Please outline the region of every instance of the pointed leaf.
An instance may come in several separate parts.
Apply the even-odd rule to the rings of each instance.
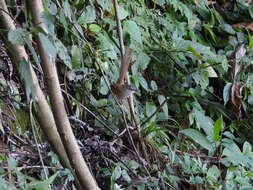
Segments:
[[[25,85],[26,96],[29,103],[31,96],[32,98],[33,89],[32,87],[33,83],[32,83],[33,81],[30,68],[28,62],[24,59],[20,62],[19,67],[19,72],[22,80],[24,81]]]
[[[196,110],[194,112],[195,119],[196,121],[205,132],[206,135],[210,137],[213,137],[213,123],[212,119],[204,115],[205,114],[200,111]]]
[[[56,48],[53,43],[48,37],[49,36],[47,36],[42,33],[40,33],[38,34],[41,42],[44,49],[50,57],[54,59],[55,58],[57,53]]]
[[[130,20],[126,20],[128,21],[124,22],[124,32],[125,30],[128,34],[129,32],[130,37],[134,40],[140,43],[142,43],[142,39],[140,30],[137,24],[136,23],[136,22]]]
[[[223,130],[223,120],[221,116],[219,119],[217,119],[214,125],[214,129],[213,127],[214,131],[214,135],[213,138],[214,142],[218,142],[221,138],[220,132]]]
[[[211,144],[205,136],[201,133],[195,129],[189,129],[191,128],[180,131],[180,133],[182,133],[187,136],[193,140],[197,143],[201,145],[204,148],[210,151],[214,148],[212,146]]]
[[[230,98],[230,93],[232,85],[232,83],[227,83],[224,88],[223,91],[223,95],[224,105],[226,105]]]
[[[77,22],[77,23],[82,25],[83,24],[91,23],[95,21],[96,17],[96,15],[95,8],[91,6],[87,6],[86,8],[78,19]]]

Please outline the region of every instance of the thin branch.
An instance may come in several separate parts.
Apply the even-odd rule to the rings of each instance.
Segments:
[[[197,68],[190,72],[186,73],[186,74],[176,78],[177,79],[172,80],[172,82],[170,82],[169,86],[171,87],[175,85],[178,82],[184,78],[200,70],[210,67],[217,65],[223,64],[221,63],[214,63],[216,64],[208,65],[206,66],[201,68]],[[150,117],[146,119],[142,124],[141,122],[141,126],[145,125],[157,112],[159,112],[162,107],[169,99],[170,98],[166,98],[161,104],[153,113],[153,114],[150,115]]]
[[[123,33],[120,19],[119,14],[119,7],[118,2],[117,0],[113,0],[115,11],[115,17],[117,25],[117,30],[119,38],[120,46],[121,58],[123,58],[125,51],[123,36]]]
[[[166,104],[169,98],[167,96],[165,99],[155,111],[143,122],[142,122],[140,126],[142,127],[143,126],[150,120],[151,120],[154,115],[162,109],[162,108],[165,104],[165,102]]]
[[[36,136],[35,127],[36,126],[35,121],[33,117],[32,110],[33,101],[31,99],[29,107],[29,115],[31,127],[32,127],[32,131],[36,145],[37,150],[39,155],[40,160],[43,167],[43,171],[46,179],[48,179],[48,174],[46,170],[44,162],[42,156],[40,148],[38,144],[38,141]],[[51,189],[51,188],[52,187],[48,188]]]
[[[113,129],[106,125],[106,123],[96,116],[96,114],[94,113],[85,106],[71,95],[67,92],[65,90],[61,89],[63,93],[64,93],[69,97],[75,101],[85,110],[90,114],[100,123],[107,129],[117,136],[118,138],[119,136]]]
[[[9,15],[12,19],[14,22],[15,19],[10,13],[2,8],[0,8],[0,10]]]
[[[125,50],[123,37],[123,33],[120,19],[119,15],[119,11],[118,0],[113,0],[114,4],[115,13],[115,17],[117,25],[117,29],[119,38],[120,48],[121,56],[121,58],[122,60],[125,52]],[[130,110],[131,117],[134,122],[135,126],[137,126],[139,138],[141,139],[140,129],[139,129],[137,120],[136,118],[134,104],[133,99],[133,95],[131,94],[128,99],[128,102]],[[128,73],[126,73],[126,75],[127,83],[130,84],[130,79]]]

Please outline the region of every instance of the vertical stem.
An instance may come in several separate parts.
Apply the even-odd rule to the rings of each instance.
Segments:
[[[117,25],[117,30],[119,38],[120,48],[121,54],[121,58],[123,58],[125,51],[123,36],[123,32],[121,22],[119,16],[119,7],[118,2],[117,0],[113,0],[115,11],[115,17]]]
[[[121,22],[119,16],[119,7],[118,2],[117,0],[113,0],[115,12],[115,18],[117,26],[118,36],[119,36],[120,50],[121,54],[121,58],[122,60],[125,52],[125,49],[123,37],[123,32]],[[134,121],[134,125],[137,126],[139,135],[140,135],[140,130],[138,126],[138,123],[136,118],[134,104],[133,99],[133,95],[130,95],[129,99],[128,97],[128,102],[130,110],[131,116],[132,121]],[[130,84],[130,79],[128,73],[126,75],[127,83]]]

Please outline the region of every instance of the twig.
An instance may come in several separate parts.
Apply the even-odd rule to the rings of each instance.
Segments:
[[[117,26],[117,30],[119,38],[120,46],[121,58],[123,58],[125,51],[123,36],[123,33],[120,19],[119,14],[119,9],[118,2],[117,0],[113,0],[115,11],[115,17]]]
[[[90,114],[100,123],[107,129],[117,136],[118,137],[119,135],[112,129],[104,123],[101,119],[96,116],[96,114],[95,114],[86,107],[80,102],[64,90],[62,88],[62,92],[63,92],[68,96],[74,100],[78,103],[79,103],[82,108],[84,109]]]
[[[41,163],[43,167],[44,174],[47,180],[48,178],[48,174],[46,170],[44,162],[42,156],[41,151],[39,147],[38,142],[36,135],[35,128],[36,124],[35,126],[35,121],[33,117],[32,110],[32,106],[33,102],[31,99],[29,107],[30,123],[32,127],[32,130],[33,134],[37,149],[40,159]],[[52,187],[48,188],[51,189],[51,188]]]
[[[188,76],[200,70],[205,69],[209,67],[210,67],[222,64],[222,62],[218,63],[216,63],[211,65],[207,65],[205,66],[200,68],[196,68],[189,72],[184,75],[183,75],[179,77],[178,77],[170,82],[169,86],[173,86],[178,82],[187,76]]]
[[[118,0],[113,0],[114,4],[115,12],[115,17],[117,25],[117,29],[119,38],[120,48],[121,56],[121,58],[122,60],[125,52],[125,50],[123,37],[123,33],[120,19],[119,15],[119,11]],[[128,102],[130,110],[131,117],[134,122],[135,126],[137,126],[138,131],[139,135],[139,137],[141,136],[139,126],[138,128],[138,123],[136,118],[134,105],[133,100],[133,95],[131,94],[128,99]],[[130,79],[128,73],[126,73],[126,75],[127,83],[130,84]]]
[[[163,101],[161,105],[160,103],[160,105],[147,119],[143,122],[142,122],[140,126],[144,126],[155,114],[161,110],[165,103],[167,103],[167,102],[169,98],[167,96],[164,101]]]
[[[118,100],[115,96],[114,93],[112,93],[110,86],[107,81],[104,73],[99,63],[98,64],[96,60],[96,62],[102,74],[103,80],[104,78],[105,83],[110,91],[115,101],[119,107],[122,114],[123,120],[124,125],[129,137],[132,148],[133,146],[134,151],[138,158],[138,159],[142,164],[147,173],[148,174],[150,175],[145,165],[145,164],[140,156],[138,151],[133,140],[132,136],[128,127],[128,126],[125,115],[124,111],[120,104]]]
[[[110,151],[112,155],[113,153],[113,156],[127,168],[129,172],[130,172],[136,177],[138,177],[138,175],[134,172],[135,171],[130,168],[128,167],[130,166],[128,166],[122,161],[118,155],[111,151]]]
[[[188,76],[200,70],[210,67],[217,65],[223,64],[221,63],[214,63],[216,64],[208,65],[206,66],[201,68],[197,68],[190,72],[186,73],[186,74],[176,78],[177,79],[172,80],[168,86],[172,86],[171,87],[175,85],[178,82],[187,76]],[[150,114],[152,115],[144,121],[141,125],[142,126],[148,122],[159,110],[160,112],[161,106],[163,106],[169,99],[170,98],[166,98],[161,104],[153,113],[154,114]]]
[[[10,14],[10,13],[5,10],[1,8],[0,9],[2,11],[6,14],[10,16],[13,21],[17,20]]]
[[[145,164],[138,151],[136,147],[131,134],[127,124],[126,118],[124,112],[124,111],[122,108],[123,114],[123,118],[125,125],[130,141],[135,152],[139,160],[142,164],[148,175],[150,176],[150,174],[148,170],[145,165]],[[142,140],[141,138],[140,141]]]

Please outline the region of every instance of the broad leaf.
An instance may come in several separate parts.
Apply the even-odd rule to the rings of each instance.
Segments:
[[[205,132],[206,135],[210,137],[213,137],[213,123],[212,119],[204,115],[204,113],[200,111],[196,110],[194,110],[194,116],[196,121],[199,125]]]
[[[243,148],[243,154],[247,154],[252,153],[252,147],[250,143],[246,141],[245,143],[244,141]]]
[[[120,20],[122,20],[126,18],[129,14],[125,9],[119,6],[119,16]]]
[[[78,17],[77,23],[81,25],[83,24],[92,23],[94,22],[96,18],[96,14],[95,9],[93,6],[87,6],[79,18]]]
[[[138,80],[141,86],[147,91],[149,91],[147,82],[145,78],[143,77],[141,76],[143,75],[138,75]]]
[[[128,20],[124,22],[123,27],[124,25],[123,29],[125,32],[126,30],[127,34],[128,32],[131,38],[132,39],[140,43],[142,43],[142,39],[140,30],[137,24],[136,23],[136,22],[129,20]]]
[[[71,59],[68,53],[67,49],[62,42],[58,39],[55,40],[55,45],[57,52],[57,53],[59,57],[69,69],[72,69],[71,60]]]
[[[154,104],[147,102],[146,105],[146,113],[147,117],[151,116],[155,111],[156,110],[156,106]]]
[[[230,95],[232,84],[233,83],[227,83],[224,88],[223,91],[223,96],[224,104],[225,106],[230,99]]]
[[[180,131],[180,133],[182,133],[187,136],[193,140],[197,143],[201,145],[204,148],[210,151],[214,150],[213,149],[213,148],[209,140],[201,133],[195,129],[189,129],[191,128]]]
[[[54,59],[55,57],[56,59],[57,51],[56,47],[55,47],[53,42],[49,39],[50,38],[42,33],[40,33],[38,34],[41,42],[44,49],[50,57]]]
[[[221,172],[216,165],[213,165],[212,167],[208,169],[207,173],[207,177],[213,181],[219,180],[218,179],[220,176]]]
[[[67,18],[71,20],[72,11],[69,3],[67,2],[69,1],[65,1],[61,4],[63,5],[63,10],[64,14]]]
[[[72,65],[72,68],[75,69],[79,69],[81,64],[81,56],[80,49],[75,45],[73,46],[72,47],[71,53],[72,57],[71,61]]]
[[[23,37],[25,35],[23,29],[19,28],[18,29],[12,30],[11,29],[8,33],[8,39],[12,44],[19,45],[24,45],[25,43],[25,41]]]
[[[35,180],[31,182],[28,184],[27,185],[28,188],[35,189],[49,189],[49,185],[52,184],[58,174],[58,172],[56,173],[48,178],[48,179],[41,181]]]
[[[105,10],[110,11],[112,6],[112,1],[110,0],[96,0],[99,5]]]
[[[221,116],[219,119],[217,119],[214,125],[213,131],[214,130],[213,134],[214,134],[213,138],[214,142],[218,142],[221,138],[220,132],[223,130],[223,120]]]
[[[28,102],[30,101],[31,97],[33,97],[33,89],[34,91],[33,87],[32,89],[33,81],[31,73],[30,67],[28,63],[24,58],[19,64],[19,71],[21,78],[24,82],[25,83],[25,87],[26,95]]]
[[[114,182],[121,177],[122,171],[120,166],[118,164],[114,169],[112,173],[111,178],[112,182]]]
[[[167,103],[165,103],[162,108],[163,109],[163,113],[164,113],[166,118],[169,118],[168,110],[168,106]],[[164,96],[160,95],[159,94],[158,99],[160,105],[164,102],[165,98]]]

